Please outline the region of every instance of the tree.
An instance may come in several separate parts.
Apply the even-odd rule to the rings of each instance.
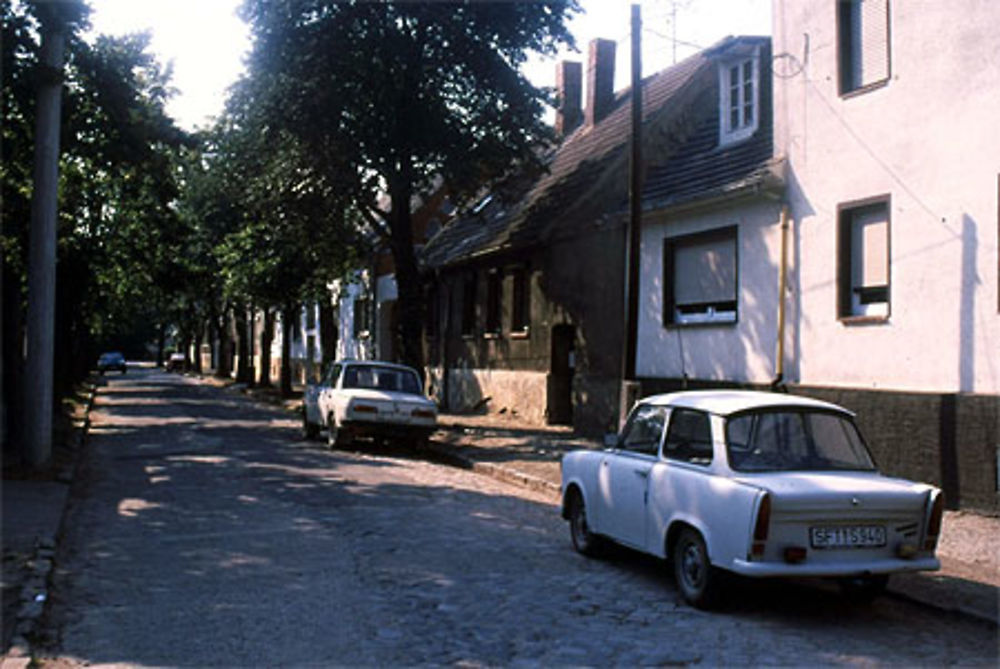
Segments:
[[[403,361],[423,368],[422,338],[424,302],[412,238],[411,206],[414,196],[428,193],[434,179],[442,176],[456,194],[476,189],[505,174],[515,164],[536,165],[537,148],[552,136],[540,118],[547,93],[535,87],[518,71],[530,51],[553,54],[560,44],[574,44],[564,23],[578,8],[577,2],[493,2],[434,3],[313,0],[246,0],[243,9],[257,39],[249,63],[258,108],[270,127],[281,127],[299,139],[319,164],[350,165],[350,171],[341,171],[341,182],[351,190],[352,203],[392,249],[399,295]],[[377,205],[380,193],[388,193],[391,205],[387,212]]]
[[[59,171],[59,215],[57,223],[54,364],[55,395],[64,395],[87,372],[97,346],[124,342],[141,329],[138,324],[156,322],[166,301],[162,278],[172,274],[179,231],[170,205],[176,196],[172,168],[173,155],[185,138],[163,111],[169,76],[147,52],[148,35],[99,39],[91,46],[71,31],[67,31],[65,81],[62,87],[62,131]],[[69,24],[84,25],[85,6],[81,3],[15,3],[5,0],[0,3],[3,16],[2,63],[2,163],[0,169],[2,192],[3,313],[2,332],[4,444],[20,443],[20,435],[12,433],[24,423],[6,419],[19,414],[20,387],[24,372],[25,314],[27,310],[27,240],[30,203],[35,104],[33,100],[39,50],[37,20],[50,12],[76,12]]]

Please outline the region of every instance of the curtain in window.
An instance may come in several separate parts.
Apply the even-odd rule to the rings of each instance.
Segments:
[[[674,298],[677,305],[732,302],[736,301],[736,250],[735,237],[714,239],[684,244],[676,247],[674,259]]]

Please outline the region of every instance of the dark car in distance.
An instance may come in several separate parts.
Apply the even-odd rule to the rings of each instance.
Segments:
[[[98,370],[102,376],[105,372],[118,370],[124,375],[127,370],[127,364],[123,355],[119,352],[105,352],[100,355],[98,362]]]

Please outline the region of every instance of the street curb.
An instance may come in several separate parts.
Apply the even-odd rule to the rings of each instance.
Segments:
[[[38,538],[32,556],[27,562],[30,574],[21,585],[19,596],[20,606],[16,615],[16,621],[10,647],[5,650],[3,657],[3,667],[21,666],[22,661],[27,666],[33,663],[36,649],[33,639],[38,632],[48,602],[58,543],[65,530],[66,514],[70,501],[70,492],[80,464],[90,426],[90,415],[97,393],[97,384],[90,384],[83,419],[74,425],[70,442],[73,455],[70,463],[55,473],[55,481],[67,485],[66,499],[55,534]]]
[[[552,496],[554,501],[558,501],[561,495],[561,487],[551,482],[519,471],[513,468],[493,463],[477,461],[462,454],[455,449],[446,445],[431,441],[426,448],[456,466],[492,477],[499,480],[524,487],[534,491]]]

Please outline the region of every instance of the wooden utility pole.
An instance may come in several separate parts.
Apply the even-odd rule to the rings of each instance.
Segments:
[[[639,388],[636,378],[636,368],[639,302],[640,268],[642,173],[642,120],[641,23],[640,6],[634,3],[631,7],[631,108],[630,213],[628,228],[625,297],[626,306],[625,333],[619,423],[621,423],[637,397]]]
[[[39,469],[49,465],[52,453],[52,439],[56,269],[57,202],[61,97],[63,78],[63,62],[67,25],[57,12],[43,13],[40,54],[37,75],[38,83],[34,158],[35,162],[29,240],[27,344],[24,404],[24,440],[26,461],[31,468]]]

